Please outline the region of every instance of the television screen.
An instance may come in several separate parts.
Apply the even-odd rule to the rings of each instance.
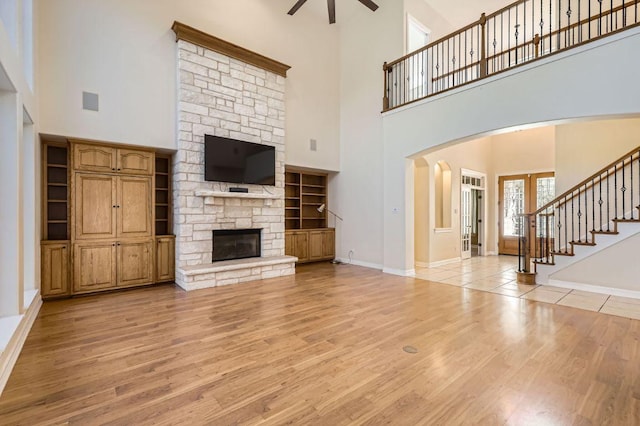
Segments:
[[[210,135],[205,135],[205,181],[214,181],[247,184],[275,185],[275,147]]]

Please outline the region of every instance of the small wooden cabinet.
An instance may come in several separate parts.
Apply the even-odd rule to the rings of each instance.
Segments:
[[[69,241],[57,241],[53,242],[43,242],[41,245],[41,292],[43,297],[47,297],[64,296],[69,294],[69,272],[68,268],[69,262]]]
[[[324,228],[322,229],[300,230],[287,230],[285,233],[285,254],[298,257],[298,263],[312,262],[326,260],[332,260],[335,256],[335,228]]]
[[[73,159],[74,169],[78,171],[86,171],[108,173],[119,173],[131,175],[153,175],[154,153],[146,151],[112,147],[101,145],[78,143],[73,143]]]
[[[117,287],[126,287],[136,285],[148,284],[153,282],[153,240],[143,240],[139,241],[116,242],[117,252]]]
[[[116,254],[117,250],[115,241],[102,241],[100,242],[92,242],[76,243],[74,246],[74,258],[73,289],[75,293],[79,293],[88,292],[116,287],[117,283],[117,263]]]
[[[156,238],[155,253],[155,275],[155,282],[164,282],[173,281],[175,278],[175,236],[163,236]]]
[[[294,256],[298,257],[298,263],[309,261],[309,231],[286,231],[285,236],[285,255]]]

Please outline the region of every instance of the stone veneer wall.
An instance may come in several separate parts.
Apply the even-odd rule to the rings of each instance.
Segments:
[[[178,75],[179,79],[178,106],[178,152],[174,157],[173,172],[174,230],[176,237],[176,282],[182,286],[180,269],[197,265],[212,265],[212,229],[262,228],[262,257],[284,256],[284,176],[285,78],[180,39],[178,43]],[[194,191],[204,189],[226,191],[231,184],[204,181],[204,134],[209,134],[276,146],[276,185],[267,187],[259,185],[238,185],[249,188],[249,192],[266,192],[279,194],[278,199],[269,202],[261,199],[227,199],[197,196]]]

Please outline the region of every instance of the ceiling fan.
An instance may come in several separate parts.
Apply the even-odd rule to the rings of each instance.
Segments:
[[[335,15],[335,0],[327,0],[328,7],[329,19],[330,24],[334,24],[336,22]],[[297,11],[308,0],[297,0],[293,7],[289,10],[288,15],[294,15]],[[357,0],[372,11],[376,11],[378,7],[372,0]]]

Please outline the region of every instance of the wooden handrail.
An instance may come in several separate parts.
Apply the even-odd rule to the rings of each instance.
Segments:
[[[545,210],[560,202],[560,200],[566,197],[598,177],[607,172],[607,177],[610,176],[609,170],[622,162],[624,168],[626,160],[636,154],[640,153],[640,145],[616,160],[574,186],[556,198],[534,212],[525,214],[531,216],[541,214]]]
[[[478,25],[481,23],[481,19],[468,25],[437,40],[410,53],[409,53],[402,57],[386,64],[386,69],[390,68],[399,63],[419,53],[437,45],[466,31]]]

